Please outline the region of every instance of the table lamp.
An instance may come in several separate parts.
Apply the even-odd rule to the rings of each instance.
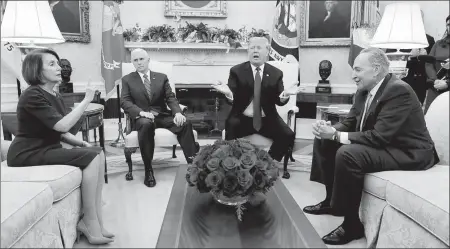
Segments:
[[[373,47],[388,49],[389,48],[398,50],[392,53],[386,53],[390,61],[390,72],[396,75],[400,78],[406,76],[408,71],[406,66],[410,53],[403,53],[399,52],[399,49],[415,49],[428,47],[428,42],[426,36],[419,4],[415,3],[404,2],[400,3],[395,3],[387,5],[379,25],[373,38],[370,44]]]
[[[57,25],[49,5],[48,1],[8,1],[6,7],[1,26],[1,42],[7,42],[18,43],[18,47],[25,48],[38,48],[37,44],[44,44],[63,43],[65,41]]]

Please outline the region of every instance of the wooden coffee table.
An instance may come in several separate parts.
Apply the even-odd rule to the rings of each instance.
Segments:
[[[222,205],[215,202],[210,193],[199,193],[196,188],[188,186],[185,177],[187,170],[186,165],[181,165],[176,176],[156,247],[161,248],[205,248],[209,247],[224,248],[327,248],[321,239],[280,179],[275,184],[271,191],[267,195],[266,202],[258,207],[247,206],[241,222],[236,218],[235,208]]]

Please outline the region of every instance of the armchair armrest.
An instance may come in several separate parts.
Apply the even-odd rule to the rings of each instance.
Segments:
[[[2,138],[1,143],[1,161],[6,160],[7,158],[7,153],[12,142],[13,141],[3,140]]]
[[[296,121],[295,114],[299,112],[299,108],[297,106],[293,106],[289,109],[288,113],[287,122],[287,124],[291,129],[295,134],[296,132]]]

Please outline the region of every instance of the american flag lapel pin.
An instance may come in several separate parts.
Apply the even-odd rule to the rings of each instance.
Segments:
[[[269,74],[266,74],[267,77],[269,77]]]

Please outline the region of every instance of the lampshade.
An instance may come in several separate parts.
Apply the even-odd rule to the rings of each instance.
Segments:
[[[1,26],[1,42],[27,43],[32,44],[38,43],[42,44],[61,43],[65,42],[65,41],[57,25],[49,5],[48,1],[8,1],[6,7]]]
[[[428,44],[421,14],[420,6],[416,3],[401,2],[403,3],[395,3],[387,5],[379,25],[373,38],[370,44],[371,47],[404,49],[423,48],[428,47]]]

